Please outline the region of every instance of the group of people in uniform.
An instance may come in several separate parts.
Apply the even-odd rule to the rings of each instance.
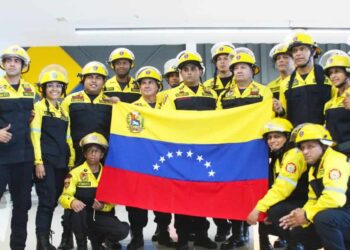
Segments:
[[[89,239],[93,249],[122,249],[119,241],[131,234],[131,241],[127,246],[127,250],[135,250],[144,247],[143,229],[148,222],[148,210],[127,206],[129,223],[120,221],[116,215],[114,205],[96,199],[96,192],[103,170],[103,162],[108,151],[112,106],[115,102],[125,102],[148,108],[170,110],[216,110],[233,108],[260,102],[271,99],[275,117],[266,123],[261,133],[269,148],[268,191],[247,216],[246,221],[218,218],[213,218],[218,230],[213,241],[208,235],[209,221],[204,217],[174,214],[174,224],[178,238],[176,243],[171,237],[168,230],[173,214],[154,211],[157,230],[151,239],[168,248],[189,249],[189,241],[194,241],[194,245],[209,249],[218,249],[218,242],[222,242],[219,249],[231,249],[245,245],[249,239],[248,224],[257,224],[261,214],[266,214],[265,219],[259,222],[259,237],[260,249],[271,249],[281,247],[289,249],[350,249],[350,166],[348,162],[350,150],[350,57],[343,51],[335,50],[327,51],[316,65],[316,58],[322,54],[320,48],[310,35],[304,31],[296,31],[282,43],[275,46],[270,54],[280,74],[278,78],[267,85],[256,82],[253,77],[261,72],[253,52],[247,48],[235,48],[231,43],[221,42],[214,45],[211,50],[213,64],[215,68],[214,77],[202,83],[202,76],[205,69],[200,55],[194,51],[183,50],[175,58],[165,62],[163,75],[156,67],[144,66],[138,70],[134,79],[129,72],[135,65],[135,55],[127,48],[117,48],[109,55],[108,64],[116,75],[109,79],[105,64],[95,61],[87,63],[80,74],[83,90],[66,96],[68,81],[66,69],[59,65],[49,65],[42,70],[38,83],[41,100],[35,103],[36,91],[35,86],[24,81],[21,75],[29,70],[30,58],[26,51],[18,46],[10,46],[2,52],[0,66],[6,72],[0,81],[0,197],[8,184],[13,204],[11,227],[10,249],[24,250],[27,234],[28,211],[31,206],[31,189],[34,182],[39,201],[36,217],[37,250],[49,250],[56,249],[50,241],[52,217],[58,201],[64,209],[62,220],[63,231],[61,243],[58,249],[74,249],[73,234],[78,250],[87,249]],[[273,247],[268,235],[279,236]],[[163,77],[171,88],[163,90]]]

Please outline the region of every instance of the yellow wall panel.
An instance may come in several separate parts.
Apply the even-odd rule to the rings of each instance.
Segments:
[[[41,71],[44,67],[50,64],[58,64],[62,66],[67,70],[69,82],[67,90],[67,95],[80,83],[80,79],[77,75],[82,69],[80,65],[68,54],[60,47],[30,47],[27,51],[31,59],[31,63],[29,72],[23,75],[23,78],[30,83],[35,84],[38,82],[38,78]]]

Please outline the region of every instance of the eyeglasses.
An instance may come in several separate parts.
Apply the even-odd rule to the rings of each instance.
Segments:
[[[52,83],[47,83],[46,86],[48,88],[57,88],[62,89],[63,88],[63,84],[59,83],[55,83],[51,82]]]

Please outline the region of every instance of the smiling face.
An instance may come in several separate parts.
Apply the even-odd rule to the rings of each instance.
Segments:
[[[154,97],[155,97],[159,89],[159,87],[155,79],[151,78],[142,78],[140,82],[140,91],[142,96],[147,98]]]
[[[280,149],[284,146],[287,141],[287,138],[285,134],[280,132],[271,132],[266,135],[266,137],[267,143],[269,147],[272,152],[276,151]]]
[[[59,99],[61,97],[63,89],[63,84],[59,82],[50,82],[45,84],[45,96],[48,100],[55,101]]]
[[[331,79],[332,84],[336,87],[340,87],[346,80],[347,79],[347,75],[345,69],[342,67],[333,67],[328,70],[330,81]]]
[[[94,95],[98,95],[102,90],[103,86],[105,82],[105,77],[101,75],[97,74],[89,74],[85,76],[84,77],[84,89],[86,93]]]

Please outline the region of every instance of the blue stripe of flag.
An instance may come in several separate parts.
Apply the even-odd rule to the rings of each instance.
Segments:
[[[188,181],[211,182],[220,182],[265,179],[268,175],[268,152],[266,143],[260,139],[242,143],[216,144],[183,144],[158,141],[149,139],[130,137],[113,134],[111,134],[110,141],[110,146],[105,165],[112,167],[165,178]]]

